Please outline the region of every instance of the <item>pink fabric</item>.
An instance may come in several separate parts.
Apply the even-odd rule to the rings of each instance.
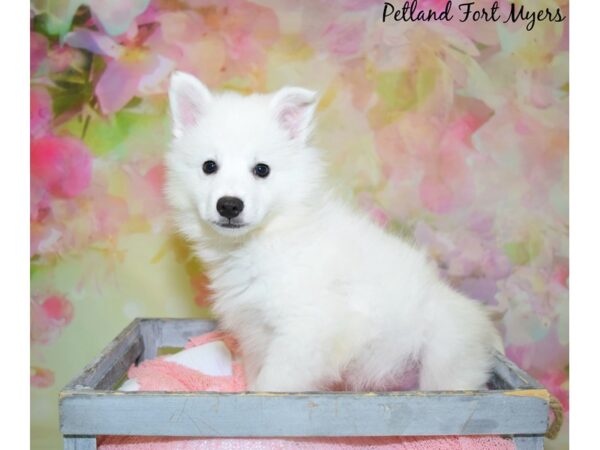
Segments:
[[[234,392],[241,392],[245,390],[245,383],[243,370],[239,363],[233,362],[233,377],[228,377],[212,376],[203,374],[195,370],[183,366],[176,363],[157,359],[144,362],[137,367],[131,367],[128,373],[129,378],[135,378],[140,386],[140,390],[147,391],[172,391],[176,392],[205,391]]]
[[[515,450],[515,445],[511,440],[496,436],[401,437],[363,437],[269,438],[190,438],[131,436],[99,436],[98,441],[98,448],[104,450],[276,450],[306,450],[310,449],[325,450],[355,450],[360,449],[389,450]],[[216,341],[222,340],[232,354],[232,376],[209,376],[160,357],[141,363],[138,367],[132,366],[128,373],[129,377],[137,380],[141,391],[207,391],[238,392],[246,390],[243,368],[239,362],[239,354],[238,345],[234,338],[221,332],[213,332],[189,339],[186,349]]]
[[[137,381],[141,391],[172,391],[176,392],[207,391],[232,392],[241,392],[245,390],[246,386],[243,368],[239,362],[238,345],[234,338],[221,332],[217,331],[190,338],[185,347],[187,349],[216,341],[223,341],[231,353],[233,361],[231,377],[207,375],[173,362],[167,361],[160,357],[142,362],[139,366],[132,366],[128,372],[128,377]]]
[[[189,338],[188,342],[185,347],[186,349],[194,347],[216,341],[222,341],[227,347],[234,357],[239,357],[239,346],[235,338],[228,334],[221,331],[214,331],[195,337]]]
[[[99,441],[99,448],[103,450],[233,450],[355,450],[363,449],[370,450],[515,450],[515,446],[512,440],[502,438],[498,436],[486,436],[474,437],[468,436],[446,437],[363,437],[341,438],[243,438],[165,438],[130,436],[107,436]]]

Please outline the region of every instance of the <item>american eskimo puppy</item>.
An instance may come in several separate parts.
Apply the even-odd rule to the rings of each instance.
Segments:
[[[234,334],[240,343],[250,389],[264,391],[312,391],[342,384],[348,390],[376,390],[392,388],[409,373],[417,373],[420,390],[466,390],[484,387],[492,367],[493,349],[501,347],[498,335],[482,306],[453,290],[437,276],[436,269],[424,252],[381,229],[366,216],[336,198],[327,188],[325,169],[318,150],[309,144],[317,98],[314,92],[298,87],[285,87],[272,94],[243,96],[229,92],[214,95],[197,78],[179,71],[172,76],[169,93],[174,139],[166,157],[167,173],[166,193],[179,231],[192,242],[196,255],[205,263],[214,293],[214,310],[222,328]]]

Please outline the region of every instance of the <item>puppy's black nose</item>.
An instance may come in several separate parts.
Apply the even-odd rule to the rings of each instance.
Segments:
[[[236,218],[244,209],[244,204],[242,200],[236,197],[225,196],[220,198],[217,203],[216,208],[220,215],[228,219]]]

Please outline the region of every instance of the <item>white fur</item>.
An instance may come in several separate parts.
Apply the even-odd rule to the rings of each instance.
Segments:
[[[492,349],[502,347],[497,333],[481,305],[452,290],[439,277],[424,252],[381,229],[366,217],[328,192],[318,151],[307,144],[317,95],[301,88],[284,88],[275,94],[243,96],[232,93],[213,95],[194,77],[176,72],[171,83],[170,94],[175,139],[167,156],[167,196],[174,210],[177,227],[193,243],[196,254],[206,265],[214,294],[214,309],[223,328],[233,333],[240,343],[251,389],[275,391],[301,391],[323,389],[342,381],[352,389],[382,389],[393,387],[407,371],[419,369],[419,388],[429,390],[482,388],[492,367]],[[215,204],[222,195],[242,198],[245,206],[239,220],[246,225],[238,229],[221,228]],[[260,162],[270,165],[271,174],[265,179],[255,177],[251,169]],[[211,175],[203,174],[202,163],[210,158],[218,163],[220,171]]]

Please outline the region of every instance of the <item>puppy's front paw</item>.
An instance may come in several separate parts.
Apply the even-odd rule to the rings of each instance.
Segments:
[[[293,375],[289,371],[274,369],[273,370],[268,367],[264,367],[260,372],[256,379],[250,385],[250,390],[268,392],[284,392],[305,391],[316,390],[315,387]]]
[[[265,391],[270,392],[285,391],[287,383],[285,379],[273,371],[266,369],[262,369],[259,373],[255,380],[250,384],[250,389],[256,391]]]

